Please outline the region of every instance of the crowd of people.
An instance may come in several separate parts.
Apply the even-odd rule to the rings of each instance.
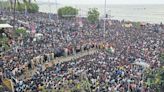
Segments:
[[[15,92],[23,92],[30,91],[37,92],[46,89],[60,91],[64,89],[69,90],[73,90],[78,92],[82,91],[89,92],[126,92],[131,90],[133,92],[148,92],[148,90],[153,92],[153,89],[149,89],[148,87],[144,86],[143,79],[143,75],[144,67],[134,66],[133,63],[137,61],[143,61],[149,64],[150,68],[154,69],[160,66],[159,56],[164,50],[164,33],[164,29],[162,24],[150,24],[148,23],[143,25],[137,26],[133,23],[133,25],[129,27],[122,26],[127,23],[126,21],[110,20],[106,20],[106,32],[103,31],[103,20],[99,20],[99,22],[92,24],[85,18],[78,18],[78,17],[67,19],[62,18],[58,18],[55,14],[51,14],[51,19],[49,18],[49,14],[43,13],[33,13],[26,15],[16,12],[16,27],[22,27],[30,31],[25,37],[19,37],[19,39],[11,39],[11,49],[7,51],[3,54],[3,59],[0,60],[4,62],[2,68],[3,72],[3,76],[9,78],[13,78],[17,79],[20,75],[24,74],[24,68],[32,69],[34,67],[38,67],[44,63],[42,62],[49,62],[56,57],[65,56],[75,54],[84,50],[88,50],[91,48],[96,48],[100,51],[92,55],[84,56],[84,57],[67,62],[57,64],[52,67],[45,70],[40,69],[33,75],[31,79],[27,80],[20,80],[16,81],[15,86]],[[12,13],[8,11],[1,11],[1,18],[8,18],[7,22],[13,26],[13,21]],[[105,50],[111,47],[114,48],[114,52],[109,52]],[[37,38],[35,34],[42,34],[41,38]],[[35,60],[37,56],[39,59]]]
[[[98,53],[80,58],[81,59],[74,60],[64,63],[60,63],[52,67],[47,69],[44,71],[38,71],[30,80],[23,82],[25,84],[16,85],[22,87],[15,90],[23,91],[21,90],[23,89],[31,91],[43,91],[44,89],[48,89],[54,92],[58,91],[77,92],[83,92],[81,91],[88,92],[128,92],[126,91],[133,92],[148,92],[149,89],[143,84],[143,67],[133,65],[128,61],[121,61],[113,56],[112,56],[107,52],[98,52]]]

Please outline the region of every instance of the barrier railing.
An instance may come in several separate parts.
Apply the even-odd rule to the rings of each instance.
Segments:
[[[97,52],[97,49],[90,49],[90,50],[82,52],[77,53],[74,55],[70,55],[66,57],[64,56],[60,57],[56,57],[56,58],[50,61],[46,62],[42,62],[41,66],[42,64],[42,68],[46,69],[48,67],[54,66],[53,65],[58,63],[70,61],[70,60],[75,59],[88,55],[95,54],[93,53]],[[24,74],[21,76],[17,78],[19,79],[27,79],[34,75],[36,73],[37,69],[36,68],[38,67],[34,66],[38,64],[33,64],[32,66],[33,68],[29,70],[26,66],[26,68]]]

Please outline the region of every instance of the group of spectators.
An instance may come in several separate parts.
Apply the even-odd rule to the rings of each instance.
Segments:
[[[153,91],[153,89],[149,89],[149,87],[145,86],[143,82],[144,81],[143,76],[144,68],[139,66],[134,66],[133,63],[137,61],[143,61],[149,64],[152,69],[161,66],[160,63],[159,56],[164,50],[164,31],[163,24],[146,24],[138,26],[131,22],[134,26],[128,27],[122,26],[127,23],[126,21],[110,20],[106,20],[106,32],[103,31],[103,20],[99,20],[99,22],[92,24],[85,18],[77,18],[77,17],[68,19],[58,18],[55,14],[51,14],[51,19],[49,18],[49,14],[43,13],[33,13],[26,15],[16,12],[16,27],[22,27],[30,31],[25,37],[19,37],[19,39],[11,39],[11,49],[3,53],[3,58],[0,60],[4,62],[2,68],[4,77],[17,79],[20,75],[24,74],[25,68],[31,69],[34,67],[38,67],[44,63],[42,62],[49,62],[56,57],[65,56],[75,54],[84,50],[88,50],[91,48],[95,48],[100,49],[100,51],[92,55],[87,56],[67,62],[57,64],[52,67],[45,70],[40,69],[33,75],[31,79],[25,80],[17,80],[15,83],[15,92],[25,92],[27,91],[32,92],[37,92],[46,89],[58,91],[64,90],[73,90],[78,92],[82,91],[89,92],[125,92],[129,91],[134,92],[144,92]],[[8,18],[7,22],[13,26],[13,21],[12,13],[8,11],[2,11],[1,18]],[[106,49],[110,48],[110,47],[114,48],[114,52],[112,53],[105,50]],[[41,38],[37,38],[35,34],[42,34]]]

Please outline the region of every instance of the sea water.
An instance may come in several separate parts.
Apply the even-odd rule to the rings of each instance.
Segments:
[[[164,24],[164,5],[107,5],[106,10],[107,14],[112,16],[108,17],[112,19],[123,20],[129,21],[142,22],[155,23],[159,23],[163,22]],[[79,11],[79,16],[87,16],[87,11],[88,13],[89,8],[97,8],[100,13],[100,17],[103,17],[104,15],[104,5],[70,5],[78,9]],[[39,5],[40,9],[39,11],[41,12],[52,13],[56,13],[58,8],[65,6],[66,5],[60,5],[50,4],[52,5],[46,4],[41,4]]]

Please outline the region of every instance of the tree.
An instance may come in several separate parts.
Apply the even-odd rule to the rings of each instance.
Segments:
[[[34,13],[39,11],[39,6],[37,4],[33,3],[25,2],[27,3],[16,3],[16,10],[19,11],[23,12],[27,9],[28,12],[30,13]],[[9,10],[9,8],[10,10],[12,5],[10,4],[9,6],[8,2],[4,1],[2,3],[0,0],[0,3],[4,4],[2,5],[4,6],[1,8],[5,8]],[[10,1],[10,3],[11,3],[11,2]]]
[[[62,18],[70,18],[74,17],[78,14],[78,10],[77,9],[70,6],[66,6],[66,7],[59,8],[58,11],[58,16]]]
[[[27,7],[27,11],[31,13],[34,13],[39,11],[39,6],[37,4],[33,3],[31,3],[30,6]]]
[[[15,23],[16,25],[15,20],[16,15],[15,17],[16,10],[16,6],[18,3],[19,5],[21,0],[14,0],[14,2],[13,4],[13,0],[9,0],[11,7],[11,9],[12,7],[14,12],[13,15],[14,18],[13,19],[14,24],[13,22],[13,29],[15,32]],[[28,4],[31,3],[31,0],[23,0],[23,2],[26,6],[30,5]],[[34,1],[35,1],[36,0],[34,0]]]
[[[96,23],[94,22],[98,21],[100,13],[99,12],[97,9],[98,8],[90,8],[88,12],[88,20],[92,23]]]
[[[33,3],[30,3],[27,7],[24,3],[22,3],[18,5],[17,4],[16,9],[17,11],[21,11],[22,12],[26,10],[27,8],[27,10],[29,13],[33,13],[38,12],[39,8],[37,4]],[[26,6],[26,8],[24,7]]]

